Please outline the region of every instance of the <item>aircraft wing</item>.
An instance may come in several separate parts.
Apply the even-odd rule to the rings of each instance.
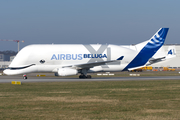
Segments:
[[[117,60],[105,61],[99,62],[89,63],[81,64],[69,66],[63,66],[65,67],[69,67],[77,69],[84,69],[88,68],[86,69],[91,68],[96,66],[105,65],[106,63],[115,62],[121,60],[125,57],[123,56],[119,57]]]

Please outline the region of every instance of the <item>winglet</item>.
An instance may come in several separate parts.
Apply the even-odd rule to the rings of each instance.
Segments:
[[[117,60],[121,60],[125,57],[123,56],[122,56],[117,59]]]

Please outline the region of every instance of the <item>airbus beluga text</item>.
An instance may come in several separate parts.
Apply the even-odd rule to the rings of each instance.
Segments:
[[[117,45],[110,45],[112,44],[107,45],[93,44],[88,45],[80,44],[61,44],[53,45],[55,44],[47,45],[30,45],[23,48],[16,56],[12,62],[9,66],[10,67],[2,72],[7,75],[14,75],[31,73],[36,72],[52,72],[56,74],[54,75],[61,76],[67,76],[80,74],[78,78],[91,78],[91,76],[86,73],[98,72],[102,71],[104,72],[119,71],[124,71],[144,66],[148,61],[158,50],[163,45],[169,28],[160,28],[155,34],[152,38],[144,42],[137,44],[132,48],[129,48]],[[27,79],[27,77],[24,78]]]

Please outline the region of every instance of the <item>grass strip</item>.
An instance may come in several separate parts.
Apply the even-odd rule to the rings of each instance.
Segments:
[[[22,85],[12,85],[8,83],[0,84],[0,119],[21,119],[19,120],[32,119],[34,120],[39,119],[52,119],[75,120],[80,119],[84,120],[95,119],[103,119],[142,120],[155,120],[159,119],[164,120],[176,120],[180,118],[180,80],[151,80],[149,81],[115,81],[77,82],[55,82],[33,83],[22,83]]]

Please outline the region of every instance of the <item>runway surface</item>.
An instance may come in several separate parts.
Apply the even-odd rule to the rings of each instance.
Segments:
[[[8,83],[12,81],[30,82],[68,82],[85,81],[128,81],[145,80],[180,80],[180,76],[155,76],[151,77],[153,76],[147,77],[103,77],[87,79],[72,78],[68,78],[52,77],[29,77],[28,79],[24,80],[22,77],[18,76],[0,76],[0,83]]]

